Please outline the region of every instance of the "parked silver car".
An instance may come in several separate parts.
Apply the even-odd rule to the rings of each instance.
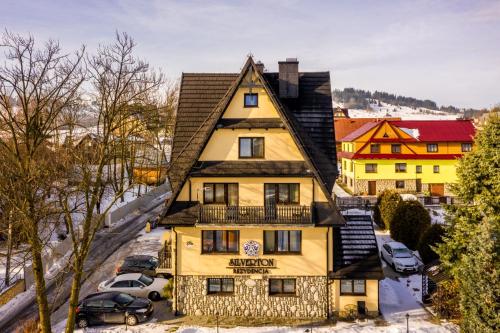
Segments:
[[[403,244],[399,242],[390,242],[383,244],[382,249],[380,253],[382,259],[386,261],[395,271],[402,272],[414,272],[418,271],[419,263],[411,251]]]
[[[162,295],[164,286],[168,283],[168,279],[158,278],[153,278],[140,273],[131,273],[119,275],[109,280],[101,282],[98,287],[98,291],[102,292],[107,291],[117,291],[140,297],[146,297],[152,300],[160,300]]]

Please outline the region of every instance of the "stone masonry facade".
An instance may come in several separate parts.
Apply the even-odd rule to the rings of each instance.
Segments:
[[[376,189],[377,193],[379,193],[386,189],[390,189],[402,193],[411,193],[416,192],[416,179],[404,179],[404,188],[400,189],[396,189],[396,179],[393,180],[376,180]],[[368,180],[354,180],[354,194],[368,195]]]
[[[221,316],[243,316],[266,317],[323,318],[327,317],[328,306],[327,301],[327,278],[323,276],[294,277],[296,281],[296,296],[269,296],[269,278],[254,279],[249,276],[177,276],[178,291],[177,296],[177,311],[185,315],[208,316],[213,316],[217,313]],[[207,278],[234,278],[234,294],[228,295],[213,295],[207,294]],[[289,277],[272,276],[272,278],[291,278]]]

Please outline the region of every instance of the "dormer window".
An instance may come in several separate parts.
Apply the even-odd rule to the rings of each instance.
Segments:
[[[245,93],[244,96],[244,107],[258,107],[258,94],[256,93]]]
[[[264,137],[243,137],[239,139],[239,158],[264,158]]]

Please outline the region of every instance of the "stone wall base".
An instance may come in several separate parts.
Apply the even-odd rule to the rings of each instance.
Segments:
[[[294,277],[296,281],[296,296],[269,296],[269,281],[267,277],[254,279],[249,276],[177,276],[177,311],[182,314],[200,316],[213,316],[217,314],[221,316],[283,317],[304,318],[327,318],[327,278],[323,276]],[[234,293],[230,295],[213,295],[207,294],[207,278],[216,278],[219,277],[227,277],[234,278]],[[272,278],[280,278],[278,275]]]

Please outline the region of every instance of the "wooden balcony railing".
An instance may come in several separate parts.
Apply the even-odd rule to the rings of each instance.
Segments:
[[[200,205],[200,214],[199,219],[200,223],[225,223],[248,224],[305,224],[312,223],[311,206],[289,205],[261,206],[236,206],[214,205]]]
[[[165,241],[164,245],[160,250],[158,253],[159,266],[157,267],[160,269],[170,269],[172,266],[172,258],[171,245],[169,242]]]

